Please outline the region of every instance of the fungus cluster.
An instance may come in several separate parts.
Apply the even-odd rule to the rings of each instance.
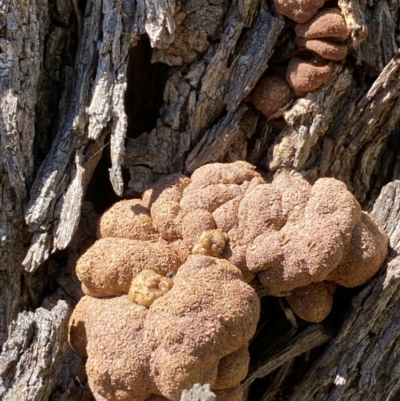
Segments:
[[[331,178],[319,179],[313,186],[302,178],[281,171],[270,183],[248,163],[241,161],[229,164],[210,164],[197,169],[190,179],[177,173],[161,179],[145,192],[141,200],[125,200],[116,204],[101,217],[98,228],[98,239],[77,262],[77,274],[86,295],[79,302],[70,321],[70,344],[80,354],[86,357],[89,382],[97,400],[179,400],[182,390],[190,388],[196,383],[208,383],[221,400],[241,401],[242,391],[240,384],[247,372],[249,358],[247,346],[255,331],[259,313],[259,299],[248,283],[257,275],[270,295],[285,297],[297,315],[311,322],[321,321],[329,314],[337,285],[352,287],[363,284],[375,274],[384,260],[387,250],[387,236],[360,207],[343,183]]]
[[[335,8],[329,8],[318,10],[324,5],[324,0],[275,0],[274,4],[277,12],[297,22],[295,28],[297,48],[300,54],[289,61],[286,71],[286,80],[273,76],[268,76],[261,79],[252,94],[251,99],[256,108],[269,118],[292,99],[294,95],[301,96],[322,86],[331,76],[333,72],[333,63],[344,59],[347,54],[347,47],[345,43],[350,34],[344,18],[339,9]]]

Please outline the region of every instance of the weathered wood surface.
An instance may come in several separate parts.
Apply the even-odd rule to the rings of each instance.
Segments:
[[[276,343],[275,345],[264,354],[262,359],[257,362],[259,362],[259,366],[251,368],[249,373],[243,384],[244,388],[247,389],[257,378],[261,378],[266,376],[288,362],[301,355],[312,350],[313,349],[326,343],[331,340],[333,335],[328,328],[326,328],[321,324],[316,324],[308,327],[295,335],[289,335],[285,338],[283,338],[280,345],[284,344],[280,350]]]
[[[7,336],[7,327],[15,316],[21,289],[21,264],[24,254],[24,236],[23,225],[24,207],[30,182],[33,174],[33,150],[36,100],[44,51],[44,40],[49,24],[46,0],[36,1],[0,1],[0,28],[2,33],[0,41],[1,50],[0,55],[0,170],[0,349]]]
[[[24,312],[19,314],[17,320],[10,325],[10,331],[8,339],[5,343],[0,358],[0,399],[4,401],[14,401],[18,400],[31,401],[48,401],[53,385],[63,355],[67,348],[67,324],[71,310],[65,301],[59,301],[50,311],[40,307],[34,312]]]
[[[26,297],[21,298],[21,273],[36,271],[51,254],[68,247],[77,229],[87,186],[109,136],[111,155],[110,180],[116,193],[123,195],[122,165],[129,171],[128,191],[140,192],[161,175],[177,171],[190,172],[204,163],[250,158],[271,171],[283,167],[297,170],[312,180],[325,175],[333,175],[346,182],[361,202],[371,202],[371,190],[377,192],[385,182],[399,174],[400,169],[385,161],[386,155],[393,151],[386,140],[399,121],[399,60],[395,32],[398,26],[399,1],[367,1],[340,0],[339,4],[352,31],[352,53],[346,62],[337,66],[334,76],[326,86],[286,106],[283,116],[284,126],[268,122],[246,103],[246,97],[277,54],[274,50],[285,30],[282,20],[273,16],[272,3],[258,0],[161,0],[95,0],[86,2],[86,10],[79,1],[0,0],[0,106],[0,345],[4,342],[18,306],[26,307]],[[395,391],[399,375],[396,350],[394,344],[398,331],[395,325],[398,275],[395,255],[386,274],[375,280],[354,300],[352,310],[339,336],[300,385],[298,394],[310,399],[356,399],[354,387],[367,399],[387,399]],[[154,48],[153,61],[170,65],[162,108],[155,128],[125,143],[127,119],[124,101],[129,50],[146,31]],[[394,250],[398,245],[397,185],[387,186],[373,213],[389,232]],[[270,400],[281,391],[291,373],[293,357],[307,348],[299,347],[295,354],[272,355],[268,366],[281,367],[264,399]],[[64,349],[61,333],[51,349],[44,344],[28,349],[15,364],[30,356],[32,360],[47,361],[53,350]],[[76,380],[69,377],[52,400],[74,400]],[[46,371],[45,389],[37,392],[40,397],[56,384],[57,371]],[[46,319],[56,332],[63,324],[51,313]],[[73,291],[74,281],[66,277],[64,287]],[[42,312],[37,309],[32,320],[40,321]],[[70,260],[76,259],[76,249],[70,248]],[[64,364],[82,363],[66,358]],[[9,385],[6,396],[17,389]]]

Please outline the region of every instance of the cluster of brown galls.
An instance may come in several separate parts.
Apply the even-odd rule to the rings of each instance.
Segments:
[[[265,76],[258,83],[251,97],[252,101],[256,108],[269,118],[277,111],[296,96],[301,97],[323,85],[331,76],[333,72],[333,63],[344,59],[347,54],[347,47],[345,42],[349,36],[349,31],[346,22],[339,9],[335,8],[328,8],[318,11],[324,4],[325,0],[274,0],[276,11],[297,22],[295,29],[297,39],[296,44],[299,50],[307,50],[313,55],[311,59],[306,60],[296,56],[290,60],[286,72],[286,80],[276,76]]]
[[[371,278],[383,263],[387,252],[387,236],[363,210],[343,183],[331,178],[318,179],[313,186],[301,177],[284,172],[277,173],[270,182],[246,162],[239,161],[231,164],[208,164],[196,170],[191,177],[175,174],[162,178],[143,194],[143,198],[118,202],[101,217],[98,228],[98,239],[79,259],[76,270],[86,295],[79,301],[70,322],[70,343],[79,354],[87,358],[86,367],[90,386],[97,400],[118,401],[179,401],[182,390],[191,388],[195,383],[210,384],[219,401],[241,401],[243,391],[240,383],[246,376],[249,362],[248,343],[255,332],[259,316],[259,298],[248,284],[256,274],[271,295],[284,297],[297,315],[310,322],[319,322],[329,314],[337,284],[347,287],[359,286]]]

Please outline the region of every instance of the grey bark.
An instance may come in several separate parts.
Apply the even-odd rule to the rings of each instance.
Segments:
[[[0,309],[1,383],[0,392],[2,399],[53,400],[89,400],[81,360],[66,348],[65,330],[69,309],[61,300],[50,312],[38,307],[44,295],[35,293],[32,282],[44,280],[46,263],[61,250],[67,250],[69,258],[64,272],[59,274],[55,300],[67,299],[70,305],[79,298],[80,292],[72,271],[74,262],[93,234],[96,215],[85,200],[87,188],[105,147],[109,143],[111,164],[109,180],[117,196],[139,193],[160,176],[178,171],[190,173],[205,163],[248,159],[271,174],[282,168],[298,171],[311,181],[323,176],[333,176],[344,181],[365,207],[371,207],[384,184],[400,177],[400,169],[394,133],[399,130],[400,104],[399,56],[397,52],[398,1],[360,2],[340,0],[339,4],[352,31],[350,56],[345,62],[336,64],[334,77],[321,88],[282,108],[280,122],[265,120],[248,101],[248,95],[270,65],[286,63],[294,53],[288,26],[274,13],[272,3],[260,0],[91,0],[85,7],[78,0],[0,0]],[[384,189],[374,208],[376,218],[389,234],[393,251],[386,267],[355,299],[341,330],[307,374],[290,399],[342,400],[373,399],[391,400],[398,392],[399,360],[395,346],[398,335],[398,259],[395,254],[399,245],[398,182],[393,182]],[[130,104],[125,104],[128,62],[135,68],[135,60],[131,52],[145,32],[153,48],[152,61],[170,65],[161,109],[153,129],[131,138],[126,138]],[[271,400],[283,393],[297,356],[329,340],[332,334],[319,326],[312,326],[306,331],[293,330],[283,351],[271,352],[252,372],[247,382],[274,372],[272,383],[262,400]],[[32,387],[14,380],[18,371],[23,376],[29,371],[33,372]],[[58,374],[59,363],[70,372],[68,380]],[[123,170],[130,176],[124,188]]]

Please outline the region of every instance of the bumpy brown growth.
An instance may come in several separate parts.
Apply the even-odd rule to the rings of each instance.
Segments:
[[[310,21],[304,24],[297,24],[296,29],[295,27],[296,34],[299,38],[312,39],[317,39],[326,38],[335,39],[341,41],[346,40],[349,36],[349,32],[344,18],[338,9],[332,9],[329,8],[322,10]]]
[[[327,317],[331,310],[333,302],[333,296],[336,288],[336,284],[332,282],[319,282],[315,283],[312,283],[307,286],[298,288],[292,291],[291,295],[287,296],[286,299],[292,309],[298,316],[307,321],[314,322],[321,322]]]
[[[246,374],[248,363],[247,345],[256,328],[259,311],[259,299],[247,283],[257,274],[271,295],[284,296],[298,316],[313,322],[323,320],[331,309],[335,283],[349,287],[361,285],[373,276],[382,264],[387,252],[387,236],[360,207],[344,184],[332,178],[319,179],[312,185],[299,176],[284,172],[276,173],[272,181],[268,181],[245,161],[229,164],[210,164],[195,171],[191,179],[180,175],[163,178],[144,194],[142,200],[123,201],[115,205],[102,216],[99,226],[99,239],[77,262],[77,274],[87,295],[78,303],[70,322],[70,343],[78,353],[88,358],[87,368],[90,385],[96,398],[111,401],[130,400],[141,401],[158,400],[179,401],[182,390],[191,388],[195,383],[209,383],[220,400],[240,400],[243,392],[240,383]]]
[[[182,262],[177,254],[167,243],[133,240],[122,238],[103,238],[95,242],[78,261],[76,269],[77,275],[79,279],[83,284],[84,292],[88,295],[99,297],[113,296],[128,293],[133,278],[143,270],[150,268],[157,273],[166,276],[173,276]]]
[[[287,68],[286,79],[295,92],[309,92],[318,88],[328,81],[328,80],[332,74],[332,67],[330,63],[320,65],[320,64],[314,61],[307,61],[296,57],[291,59]]]
[[[174,280],[174,287],[147,308],[130,302],[127,296],[101,299],[86,296],[78,303],[70,322],[70,343],[77,352],[88,357],[87,368],[90,386],[94,393],[110,401],[125,399],[144,401],[153,394],[161,394],[169,400],[179,401],[182,390],[190,388],[196,383],[210,383],[212,389],[214,385],[223,394],[241,394],[240,382],[247,372],[248,360],[247,344],[255,331],[259,315],[259,300],[253,289],[243,282],[240,271],[227,261],[200,255],[192,255],[179,270]],[[233,360],[239,363],[238,370],[232,368]]]
[[[339,61],[345,58],[347,54],[347,48],[345,45],[332,42],[325,40],[317,40],[319,39],[306,40],[300,39],[296,42],[300,49],[306,49],[311,51],[328,60]]]
[[[300,23],[304,23],[310,20],[318,11],[323,5],[326,0],[274,0],[274,4],[277,12],[284,15],[293,20]]]
[[[286,82],[281,78],[273,76],[268,76],[261,79],[257,84],[252,94],[252,101],[255,107],[268,118],[295,97],[294,94]]]

